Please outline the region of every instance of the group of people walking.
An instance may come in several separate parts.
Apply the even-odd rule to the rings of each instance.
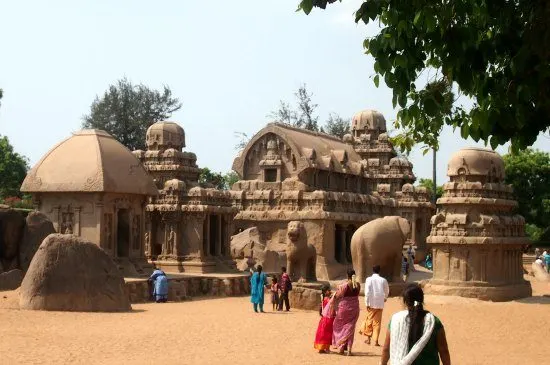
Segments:
[[[440,358],[443,365],[451,365],[450,356],[443,326],[439,318],[424,309],[424,294],[420,286],[414,282],[406,286],[402,295],[405,309],[393,315],[388,325],[382,353],[381,365],[387,365],[390,360],[392,365],[438,365]],[[347,280],[340,284],[336,292],[332,294],[329,287],[323,288],[322,301],[320,312],[321,318],[319,322],[313,347],[321,353],[329,353],[332,346],[340,354],[352,355],[352,348],[354,340],[355,329],[360,313],[359,302],[360,284],[356,281],[354,269],[347,272]],[[365,343],[380,346],[379,340],[384,306],[389,296],[389,286],[387,280],[380,276],[380,266],[373,266],[373,275],[366,279],[364,290],[367,315],[359,330],[359,334],[366,336]]]
[[[542,254],[541,256],[540,251],[538,247],[535,251],[535,263],[536,263],[544,268],[547,272],[548,273],[550,273],[550,254],[545,250]]]
[[[271,295],[272,310],[283,311],[283,306],[287,312],[290,310],[289,293],[292,289],[292,283],[290,278],[286,271],[286,267],[282,267],[280,278],[273,276],[270,283],[268,284],[267,275],[263,270],[262,266],[258,265],[255,272],[253,272],[250,278],[251,300],[255,312],[264,313],[264,297],[266,287]]]

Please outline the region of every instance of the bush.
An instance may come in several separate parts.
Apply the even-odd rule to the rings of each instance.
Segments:
[[[29,195],[24,195],[22,199],[16,196],[12,196],[1,199],[0,197],[0,204],[4,204],[9,206],[13,208],[26,209],[34,209],[32,199],[33,198]]]

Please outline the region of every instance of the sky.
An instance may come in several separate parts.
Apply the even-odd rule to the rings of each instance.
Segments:
[[[363,39],[376,33],[376,25],[355,24],[353,14],[362,0],[349,0],[329,6],[325,11],[316,8],[309,16],[295,11],[300,0],[222,0],[198,1],[86,0],[16,1],[0,0],[0,50],[0,87],[5,91],[0,108],[0,135],[7,135],[16,151],[28,158],[32,167],[53,146],[79,129],[96,95],[102,95],[109,85],[124,77],[152,88],[168,85],[184,106],[170,117],[186,130],[186,150],[196,153],[199,166],[222,172],[230,172],[238,141],[235,131],[253,135],[271,121],[268,114],[279,106],[279,100],[294,101],[294,93],[304,82],[312,95],[322,122],[333,112],[347,118],[364,109],[374,109],[384,113],[390,130],[397,111],[392,108],[391,91],[382,84],[377,89],[373,82],[373,60],[362,49]],[[443,131],[437,160],[438,183],[445,181],[446,165],[452,153],[463,147],[481,145],[461,138],[459,132],[448,128]],[[417,147],[410,156],[417,177],[432,177],[432,154],[424,156]],[[550,136],[541,135],[533,147],[550,152]],[[498,149],[500,153],[508,152],[505,146]]]

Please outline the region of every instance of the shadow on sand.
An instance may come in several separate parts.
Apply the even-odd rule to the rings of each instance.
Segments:
[[[515,300],[515,302],[526,304],[550,304],[550,296],[548,295],[536,295],[538,296],[534,296],[526,298]]]

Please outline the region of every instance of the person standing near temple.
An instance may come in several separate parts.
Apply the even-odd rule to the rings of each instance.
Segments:
[[[281,272],[280,288],[281,294],[279,298],[279,306],[278,310],[281,311],[283,310],[283,302],[285,305],[287,313],[290,309],[289,296],[288,298],[289,293],[292,289],[292,285],[291,280],[289,276],[286,271],[286,267],[282,267],[281,269],[282,273]]]
[[[256,270],[250,278],[251,296],[251,303],[253,303],[254,312],[258,313],[258,306],[261,313],[265,313],[263,309],[264,301],[264,289],[267,284],[267,277],[263,270],[262,266],[258,265]]]
[[[367,336],[365,343],[370,344],[372,339],[374,343],[374,346],[380,346],[378,341],[380,333],[383,308],[389,295],[389,285],[386,279],[379,275],[381,269],[379,265],[375,265],[373,268],[373,272],[372,276],[368,277],[365,282],[365,304],[367,308],[367,317],[363,323],[359,333]]]
[[[152,295],[154,300],[158,303],[163,303],[167,302],[168,296],[168,280],[166,274],[161,270],[155,267],[154,271],[148,280],[152,287]]]

